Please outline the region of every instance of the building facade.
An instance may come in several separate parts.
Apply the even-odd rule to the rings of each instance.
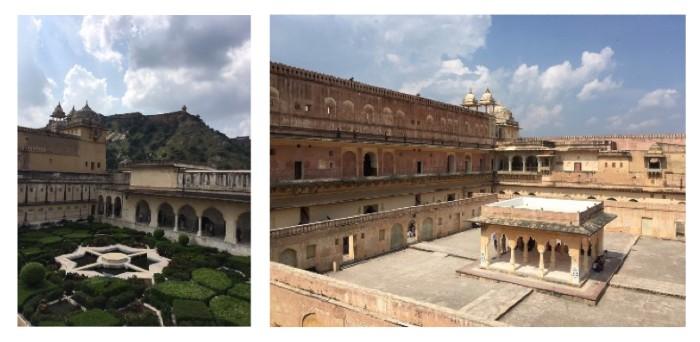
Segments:
[[[206,167],[174,163],[144,163],[127,165],[119,170],[108,172],[106,168],[106,129],[102,126],[100,116],[86,104],[83,108],[65,113],[59,104],[51,115],[47,126],[40,129],[18,127],[18,227],[39,227],[65,221],[85,221],[90,219],[150,232],[158,228],[164,229],[168,237],[175,238],[180,234],[188,234],[194,243],[214,247],[237,254],[250,255],[250,171],[216,170]]]

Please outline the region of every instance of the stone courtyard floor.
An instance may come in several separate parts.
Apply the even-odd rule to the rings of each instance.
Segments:
[[[326,275],[359,285],[469,313],[479,317],[517,326],[685,326],[685,242],[638,238],[624,262],[597,304],[593,305],[522,286],[480,278],[461,276],[455,271],[474,262],[478,258],[479,230],[471,230],[429,242],[418,243],[409,248],[359,263]],[[606,233],[606,249],[611,251],[628,250],[624,244],[629,243],[629,235],[620,233]]]

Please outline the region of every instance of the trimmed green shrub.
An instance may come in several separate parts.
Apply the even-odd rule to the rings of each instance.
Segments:
[[[171,257],[174,255],[175,251],[175,247],[171,242],[167,241],[159,241],[157,242],[156,242],[155,246],[159,254],[166,257]]]
[[[128,281],[119,278],[99,277],[93,277],[85,280],[81,283],[81,290],[92,296],[100,296],[100,295],[108,297],[113,296],[134,288]]]
[[[64,239],[58,236],[51,235],[40,239],[37,242],[43,245],[48,245],[53,244],[59,242],[63,240]]]
[[[192,272],[192,280],[200,284],[208,287],[219,292],[224,291],[233,285],[232,279],[228,278],[226,274],[220,271],[214,269],[208,268],[198,268]]]
[[[22,267],[19,277],[22,282],[29,287],[38,287],[44,280],[46,274],[46,270],[44,266],[37,262],[29,262]]]
[[[239,300],[239,299],[223,295],[212,298],[210,302],[210,307],[217,320],[224,324],[238,326],[250,326],[250,302]]]
[[[156,291],[152,288],[148,288],[144,293],[143,301],[150,304],[160,310],[164,321],[164,326],[170,326],[173,324],[171,318],[171,306],[167,298],[165,298],[163,294],[158,291]]]
[[[155,229],[153,233],[153,237],[156,239],[160,240],[164,237],[165,233],[163,229]]]
[[[96,309],[92,309],[87,311],[78,313],[69,317],[68,320],[68,325],[75,326],[116,326],[120,325],[120,320],[113,315],[103,310]]]
[[[121,308],[134,301],[138,297],[137,293],[133,290],[127,290],[127,291],[120,293],[117,295],[108,298],[106,302],[106,307],[109,309],[116,309]]]
[[[250,290],[251,288],[249,283],[236,283],[226,292],[230,296],[236,297],[242,300],[249,301],[250,301]]]
[[[35,296],[38,296],[55,288],[57,286],[44,280],[41,284],[37,286],[32,288],[27,286],[20,281],[18,285],[18,307],[21,308],[24,303],[31,298]]]
[[[205,287],[199,285],[191,281],[166,281],[155,286],[153,290],[160,292],[164,297],[171,301],[175,299],[185,299],[207,301],[216,294],[215,292]]]
[[[142,312],[125,312],[122,316],[122,320],[129,326],[160,326],[160,322],[157,316],[153,312],[147,311]]]
[[[178,243],[182,246],[187,246],[189,243],[189,238],[188,236],[184,234],[180,234],[178,237]]]
[[[214,317],[205,303],[199,301],[189,300],[183,300],[177,299],[173,301],[173,312],[178,325],[211,325]]]

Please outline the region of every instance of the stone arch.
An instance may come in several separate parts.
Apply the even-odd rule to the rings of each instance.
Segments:
[[[390,248],[392,251],[397,250],[403,247],[405,243],[404,235],[402,226],[398,223],[397,223],[392,226],[390,237]]]
[[[287,248],[280,253],[279,258],[279,262],[286,265],[293,267],[297,267],[298,266],[297,259],[297,253],[294,249],[290,248]]]
[[[250,212],[246,212],[239,215],[236,221],[236,241],[239,243],[250,243],[250,236],[251,238],[250,231],[251,227],[250,226]]]
[[[528,195],[529,196],[535,196],[537,195],[533,192],[529,192]]]
[[[596,200],[596,197],[594,196],[588,196],[587,199],[590,200]]]
[[[319,327],[323,326],[318,319],[317,315],[314,313],[310,313],[305,315],[302,319],[301,326],[304,327]]]
[[[420,238],[423,242],[424,241],[432,240],[433,236],[433,219],[430,217],[428,217],[423,220],[421,227],[420,234]]]
[[[511,163],[512,165],[512,171],[522,171],[524,166],[522,157],[518,156],[514,156]]]
[[[608,201],[618,201],[616,199],[611,197],[612,198],[607,198]]]
[[[106,198],[105,205],[105,214],[107,217],[111,217],[113,213],[113,209],[112,198],[111,196],[107,196]]]
[[[369,104],[367,104],[363,106],[362,113],[363,117],[365,120],[365,122],[369,123],[373,122],[373,118],[375,113],[375,110],[373,106]]]
[[[173,208],[168,202],[162,202],[158,209],[157,218],[157,226],[163,228],[173,228],[175,224],[175,213]]]
[[[471,157],[470,155],[466,155],[465,158],[465,173],[469,173],[472,172],[472,164]]]
[[[201,225],[202,235],[206,236],[224,238],[226,234],[226,222],[222,213],[217,209],[213,207],[208,207],[202,214],[201,221]]]
[[[135,222],[142,224],[149,224],[151,220],[150,206],[149,205],[145,200],[141,200],[137,203],[135,213]]]
[[[187,232],[196,233],[198,230],[199,219],[195,210],[192,206],[188,205],[183,205],[178,211],[177,220],[178,218],[178,230]]]
[[[526,171],[531,172],[536,172],[538,167],[537,158],[534,156],[527,156],[525,163]]]
[[[373,152],[366,152],[363,157],[363,177],[375,176],[379,175],[378,174],[378,163],[376,154]]]
[[[639,201],[635,199],[630,199],[629,202],[633,202],[636,203]]]
[[[447,173],[455,173],[456,171],[456,166],[455,157],[453,154],[449,154],[447,160]]]
[[[324,100],[325,114],[330,115],[335,115],[337,111],[337,107],[335,99],[331,97],[326,97]]]
[[[517,192],[513,192],[513,195],[520,196],[521,194],[520,193],[516,191]]]
[[[353,102],[349,100],[345,100],[342,104],[342,110],[341,114],[344,118],[349,119],[353,119],[354,115],[354,104]]]
[[[343,153],[342,162],[343,162],[342,169],[342,174],[343,178],[352,178],[357,177],[356,158],[355,153],[351,151],[347,151]]]
[[[393,126],[394,124],[394,119],[392,110],[388,107],[384,107],[382,111],[382,120],[384,125]]]
[[[499,194],[504,195],[506,194],[505,191],[502,190],[498,192]]]
[[[116,196],[114,202],[114,216],[119,218],[121,217],[122,207],[122,201],[120,197],[118,196]]]
[[[394,156],[392,152],[385,152],[383,156],[382,171],[382,175],[387,176],[393,175],[394,173]]]
[[[279,92],[276,88],[271,86],[270,89],[270,105],[271,109],[275,110],[278,109],[279,103]]]
[[[104,215],[104,199],[102,195],[99,195],[98,197],[97,210],[97,214],[100,215]]]

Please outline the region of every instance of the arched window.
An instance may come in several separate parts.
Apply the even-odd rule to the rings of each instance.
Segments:
[[[236,223],[236,239],[238,243],[250,243],[250,212],[246,212],[238,216]]]
[[[157,219],[157,223],[158,227],[167,228],[173,228],[175,223],[175,214],[173,209],[171,205],[167,203],[162,203],[158,210]]]
[[[455,157],[454,155],[449,155],[447,159],[447,173],[454,173],[456,172]]]
[[[122,205],[122,201],[120,197],[115,197],[114,204],[114,216],[119,218],[121,217]]]
[[[107,196],[106,199],[106,205],[105,207],[106,211],[106,215],[107,217],[111,217],[113,213],[113,209],[112,200],[111,196]]]
[[[195,210],[189,205],[185,205],[178,210],[178,230],[187,232],[196,233],[198,229],[198,218]]]
[[[136,208],[135,217],[135,221],[138,223],[145,224],[149,224],[151,220],[151,217],[150,208],[147,202],[143,200],[140,200],[137,204]]]
[[[514,156],[512,160],[512,171],[523,171],[524,164],[523,163],[522,157],[518,156]]]
[[[210,207],[203,212],[202,217],[202,235],[207,236],[215,237],[224,238],[226,234],[226,223],[221,212],[217,208]]]
[[[529,172],[537,172],[538,170],[537,171],[538,166],[537,159],[535,156],[528,156],[526,159],[526,171]]]
[[[616,199],[611,197],[612,198],[607,198],[608,201],[616,201]]]
[[[280,253],[279,258],[280,263],[293,267],[297,267],[297,253],[294,249],[288,248],[287,248]]]
[[[98,215],[103,215],[104,213],[104,200],[102,196],[100,195],[98,198],[97,211]]]

